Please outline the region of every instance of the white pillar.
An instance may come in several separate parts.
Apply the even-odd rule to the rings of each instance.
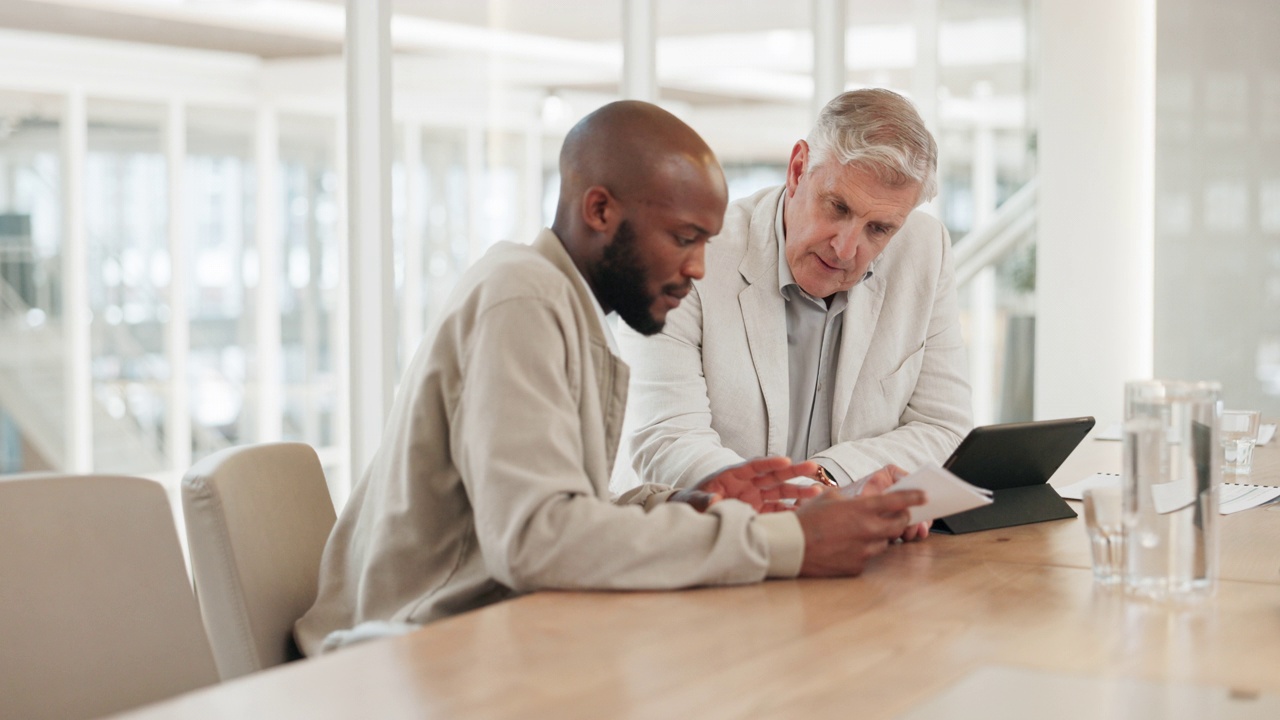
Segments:
[[[938,107],[939,69],[939,0],[914,0],[914,22],[916,33],[916,57],[912,80],[912,97],[923,120],[937,142],[941,143],[941,137]],[[922,206],[925,211],[937,217],[942,217],[940,193]],[[937,171],[940,183],[943,176],[943,164],[947,159],[939,155]]]
[[[170,467],[182,474],[192,462],[191,444],[192,433],[187,372],[189,352],[189,312],[188,308],[189,276],[188,250],[185,233],[186,223],[185,187],[186,135],[186,107],[181,99],[176,98],[169,101],[166,129],[166,158],[168,181],[168,247],[170,263],[170,278],[167,296],[169,314],[165,329],[166,354],[170,371],[165,424],[166,453]]]
[[[929,129],[936,136],[938,132],[937,100],[939,83],[939,58],[938,54],[939,34],[939,25],[938,0],[914,0],[914,10],[913,15],[916,39],[916,58],[912,77],[913,99],[922,118]]]
[[[978,273],[970,285],[970,307],[971,319],[969,344],[972,397],[975,425],[996,423],[996,399],[997,289],[995,266],[987,266]],[[971,162],[971,182],[974,218],[972,226],[974,230],[984,227],[995,214],[997,198],[994,132],[989,119],[989,103],[993,90],[988,82],[980,82],[974,85],[973,96],[976,111]]]
[[[336,510],[341,511],[355,482],[363,471],[363,466],[357,468],[352,466],[354,455],[351,437],[352,409],[350,394],[350,370],[351,354],[344,349],[351,347],[350,278],[347,273],[339,272],[337,281],[335,309],[331,317],[332,357],[336,396],[333,409],[334,439],[338,456],[343,458],[342,467],[328,473],[329,488]],[[335,240],[337,244],[339,268],[349,268],[351,251],[348,235],[347,192],[335,193],[336,216],[335,221]],[[347,155],[345,151],[347,139],[347,126],[345,112],[340,110],[335,119],[334,160],[337,188],[348,188]]]
[[[407,366],[424,332],[422,304],[424,276],[424,239],[422,219],[425,215],[425,200],[423,188],[423,169],[421,144],[422,126],[415,122],[404,122],[403,129],[404,207],[402,232],[404,274],[400,307],[401,326],[400,335],[401,367]]]
[[[467,206],[468,266],[478,260],[487,248],[487,239],[483,236],[481,229],[486,195],[484,184],[484,130],[472,126],[465,129],[465,166],[467,194]]]
[[[1035,395],[1035,416],[1041,418],[1092,414],[1102,422],[1121,419],[1123,382],[1152,375],[1153,362],[1153,218],[1155,31],[1155,0],[1079,0],[1073,3],[1041,3],[1040,154]]]
[[[970,317],[968,345],[969,355],[969,374],[974,422],[977,426],[996,423],[996,408],[997,404],[995,379],[997,286],[995,266],[986,266],[975,275],[968,285]]]
[[[65,96],[61,132],[63,223],[62,268],[62,296],[64,355],[64,408],[65,426],[63,470],[72,473],[87,473],[93,471],[93,446],[90,303],[88,289],[87,241],[85,223],[85,159],[87,152],[87,115],[85,94],[82,88],[74,87]]]
[[[359,477],[375,454],[392,400],[395,375],[394,277],[392,264],[391,209],[391,77],[390,0],[347,0],[346,57],[348,211],[350,359],[351,452],[353,477]]]
[[[814,92],[812,103],[812,117],[816,119],[822,108],[834,97],[844,91],[847,72],[846,67],[846,21],[845,0],[812,0],[812,28],[814,53],[813,68]]]
[[[973,195],[974,217],[973,227],[978,229],[990,221],[997,208],[997,170],[994,128],[992,126],[990,105],[993,91],[990,82],[977,82],[973,88],[973,99],[975,111],[971,173],[971,182]]]
[[[658,98],[656,75],[656,0],[622,0],[623,62],[621,92],[623,98],[656,102]]]
[[[526,128],[524,142],[524,165],[525,205],[523,213],[522,231],[519,237],[530,242],[544,225],[550,226],[550,222],[543,222],[543,141],[541,125],[536,121]]]
[[[283,406],[283,386],[281,342],[281,315],[279,299],[283,250],[280,222],[281,183],[279,169],[279,134],[277,113],[274,107],[262,106],[257,111],[255,133],[255,172],[257,176],[255,238],[255,244],[258,261],[258,278],[254,294],[255,312],[255,371],[251,381],[257,387],[254,396],[258,442],[278,441],[282,436]]]

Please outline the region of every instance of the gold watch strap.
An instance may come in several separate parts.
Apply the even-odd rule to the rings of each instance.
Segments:
[[[822,484],[834,487],[838,485],[838,484],[824,466],[819,465],[818,467],[817,478]]]

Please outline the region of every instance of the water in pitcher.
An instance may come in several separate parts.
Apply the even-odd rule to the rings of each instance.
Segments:
[[[1210,595],[1215,590],[1217,570],[1218,487],[1221,480],[1222,450],[1217,439],[1218,384],[1163,381],[1141,381],[1127,384],[1123,479],[1125,511],[1125,589],[1130,594],[1160,600],[1196,600]]]

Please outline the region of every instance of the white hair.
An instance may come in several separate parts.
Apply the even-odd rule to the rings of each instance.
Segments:
[[[901,95],[885,89],[864,89],[841,93],[823,108],[814,127],[806,139],[809,146],[808,173],[832,157],[843,165],[866,168],[891,188],[915,184],[920,186],[919,202],[927,202],[937,195],[937,145],[912,103]]]

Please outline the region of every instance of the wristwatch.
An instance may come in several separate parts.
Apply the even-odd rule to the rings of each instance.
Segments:
[[[823,466],[819,465],[816,479],[822,484],[834,487],[838,485],[838,484],[828,471]]]

